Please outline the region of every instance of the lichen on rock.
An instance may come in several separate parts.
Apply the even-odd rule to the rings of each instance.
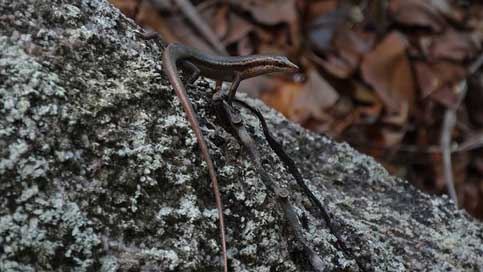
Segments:
[[[20,0],[0,2],[0,271],[218,271],[221,265],[218,218],[205,164],[200,156],[196,140],[178,100],[161,71],[160,60],[162,49],[153,41],[142,40],[138,34],[142,30],[103,0]],[[392,177],[370,157],[358,153],[346,144],[338,144],[326,137],[308,132],[286,120],[257,101],[248,101],[261,108],[274,132],[300,168],[309,187],[330,212],[339,235],[344,238],[358,262],[340,250],[322,218],[313,216],[313,208],[285,168],[266,144],[256,120],[246,112],[242,113],[245,123],[262,150],[264,166],[271,177],[291,192],[291,200],[304,227],[304,236],[318,253],[328,271],[361,271],[360,263],[369,271],[483,271],[482,225],[456,209],[448,199],[425,195],[400,179]],[[263,183],[240,145],[219,123],[209,102],[212,90],[206,80],[201,80],[187,90],[196,110],[218,172],[225,208],[230,264],[234,271],[310,271],[310,266],[274,196]]]

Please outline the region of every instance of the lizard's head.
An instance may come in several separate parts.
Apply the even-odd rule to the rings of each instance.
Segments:
[[[287,58],[283,56],[261,55],[254,55],[252,60],[247,71],[244,75],[245,78],[248,78],[258,76],[264,74],[276,72],[290,72],[292,73],[298,71],[298,66],[294,64]]]
[[[271,61],[268,62],[271,67],[272,65],[273,72],[288,72],[292,73],[298,71],[298,66],[293,63],[287,58],[284,56],[271,56]]]

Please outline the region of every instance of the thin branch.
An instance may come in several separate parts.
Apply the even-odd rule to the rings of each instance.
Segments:
[[[293,206],[289,200],[289,194],[287,190],[280,187],[274,182],[264,169],[261,162],[261,157],[254,140],[249,134],[243,124],[239,115],[234,113],[232,107],[225,101],[223,101],[223,108],[225,115],[229,121],[232,129],[237,137],[248,152],[250,158],[254,165],[257,172],[266,186],[277,195],[277,200],[284,211],[287,220],[294,232],[296,240],[303,246],[305,254],[307,255],[313,269],[317,272],[325,271],[324,263],[313,249],[311,248],[309,243],[304,236],[301,224]]]
[[[456,123],[456,112],[465,96],[467,88],[466,80],[464,80],[459,84],[455,88],[458,98],[457,102],[453,108],[448,108],[445,113],[441,135],[441,148],[443,156],[443,170],[444,178],[450,197],[458,208],[458,201],[457,194],[455,189],[451,158],[451,135],[453,130]]]
[[[461,152],[468,151],[479,148],[483,146],[483,131],[478,131],[480,132],[474,132],[474,134],[470,136],[456,148],[456,152]]]
[[[226,51],[221,42],[213,31],[204,19],[200,15],[197,10],[192,4],[192,3],[187,0],[174,0],[174,1],[184,15],[206,40],[211,44],[218,54],[223,55],[228,55],[227,51]]]
[[[455,88],[457,96],[457,101],[454,107],[447,109],[445,113],[441,135],[441,148],[443,155],[443,160],[444,176],[445,182],[448,188],[448,193],[458,208],[458,201],[454,183],[454,178],[452,169],[451,156],[451,135],[457,120],[456,114],[457,110],[464,99],[467,89],[467,84],[466,79],[460,82]],[[468,71],[468,76],[472,75],[480,69],[483,64],[483,54],[480,54],[478,58],[469,66]]]
[[[259,110],[249,105],[243,101],[235,98],[234,101],[251,111],[259,120],[262,126],[263,132],[271,148],[285,165],[298,184],[311,201],[317,208],[319,215],[323,217],[332,235],[334,235],[337,239],[336,243],[338,248],[347,256],[355,261],[359,267],[361,271],[366,271],[364,265],[356,258],[351,249],[347,247],[344,241],[337,231],[328,212],[322,204],[308,187],[294,162],[285,152],[282,145],[271,135],[265,120],[263,116]]]
[[[483,64],[483,53],[481,54],[480,54],[478,58],[472,63],[468,69],[469,76],[470,75],[471,75],[475,73],[475,72],[479,70],[479,69]]]

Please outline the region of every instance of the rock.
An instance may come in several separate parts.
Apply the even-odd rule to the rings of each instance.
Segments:
[[[153,41],[143,41],[138,34],[142,30],[103,0],[19,0],[0,3],[0,271],[221,271],[219,234],[215,204],[206,167],[199,153],[194,135],[185,117],[181,106],[161,70],[160,59],[162,49]],[[422,193],[404,181],[391,176],[370,157],[358,153],[346,144],[336,143],[324,136],[311,133],[289,122],[257,101],[243,98],[252,104],[261,107],[274,133],[300,168],[310,188],[330,212],[337,231],[358,262],[339,250],[324,220],[313,215],[314,208],[275,155],[268,147],[256,119],[244,111],[244,121],[260,146],[267,173],[291,192],[290,198],[302,223],[305,237],[321,259],[321,266],[328,271],[483,271],[483,225],[460,211],[447,199]],[[189,91],[215,162],[224,200],[230,261],[233,271],[308,271],[312,269],[273,195],[262,182],[239,143],[218,122],[210,99],[213,93],[210,81],[200,80]]]

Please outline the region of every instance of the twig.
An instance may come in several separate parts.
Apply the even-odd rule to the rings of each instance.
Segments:
[[[346,245],[344,241],[337,232],[335,227],[328,212],[322,204],[312,192],[305,183],[302,176],[299,171],[294,162],[285,152],[282,145],[271,135],[265,120],[259,110],[252,107],[243,101],[235,98],[234,101],[251,111],[259,120],[262,126],[263,132],[271,148],[285,165],[298,184],[316,207],[320,214],[324,219],[332,235],[336,237],[338,247],[345,255],[354,260],[362,271],[366,271],[364,264],[360,263],[351,250]]]
[[[483,64],[483,53],[481,54],[480,54],[478,58],[469,66],[468,71],[469,75],[471,75],[475,73]]]
[[[457,96],[457,101],[453,107],[446,110],[444,117],[443,126],[441,136],[441,148],[443,155],[443,160],[444,176],[445,182],[448,188],[448,193],[458,208],[458,201],[454,183],[454,178],[452,169],[451,156],[451,134],[453,130],[456,123],[456,113],[465,96],[467,89],[467,84],[466,79],[460,82],[455,88]],[[470,76],[480,69],[483,64],[483,54],[480,54],[478,58],[469,66],[468,71],[468,76]]]
[[[431,145],[427,146],[409,145],[401,144],[395,147],[393,146],[381,146],[374,144],[369,144],[351,143],[351,147],[352,146],[356,148],[367,148],[379,150],[386,151],[396,148],[395,152],[400,153],[404,152],[409,153],[436,154],[442,154],[441,145]],[[450,150],[451,154],[456,153],[470,151],[479,148],[483,146],[483,132],[474,132],[477,134],[468,137],[468,139],[461,143],[456,146],[451,146]]]
[[[448,192],[451,198],[454,202],[456,207],[458,207],[458,201],[457,194],[455,189],[453,173],[452,169],[451,156],[451,135],[453,130],[456,123],[456,112],[464,97],[467,89],[466,80],[464,80],[457,85],[455,89],[458,97],[455,106],[447,109],[445,113],[444,118],[441,136],[441,148],[443,156],[443,170],[445,182],[448,189]]]
[[[455,149],[459,152],[468,151],[479,148],[483,146],[483,131],[478,131],[480,132],[474,132],[474,134],[468,137],[465,141],[458,145],[459,146]]]
[[[216,35],[208,25],[205,20],[201,17],[196,9],[192,4],[192,3],[187,0],[174,0],[174,1],[184,15],[199,32],[200,32],[216,51],[219,55],[228,55],[227,51],[226,51],[221,42]]]
[[[293,207],[288,198],[289,195],[287,190],[280,187],[274,182],[264,169],[261,162],[261,158],[257,148],[256,149],[256,144],[245,128],[239,115],[234,113],[232,107],[224,100],[222,105],[225,115],[229,121],[232,129],[237,137],[248,152],[257,172],[261,177],[266,186],[277,195],[277,200],[283,209],[288,222],[294,231],[295,237],[303,247],[304,251],[307,255],[313,269],[317,272],[326,271],[322,261],[315,251],[310,246],[308,242],[303,235],[302,226]]]

